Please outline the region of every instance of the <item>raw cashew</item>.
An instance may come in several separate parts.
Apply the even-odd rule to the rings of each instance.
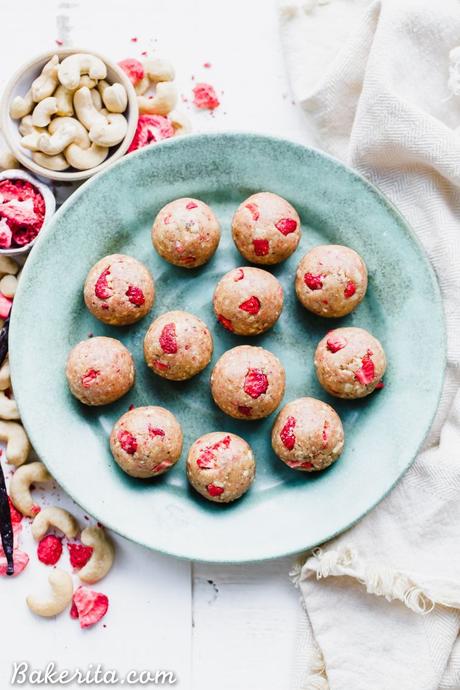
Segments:
[[[60,116],[71,116],[74,114],[73,103],[73,92],[67,89],[63,86],[59,84],[54,94],[55,99],[56,97],[57,107],[56,114]]]
[[[0,291],[6,298],[13,299],[15,295],[18,283],[17,278],[11,275],[7,275],[0,279]],[[1,374],[1,368],[0,371]]]
[[[19,267],[17,263],[9,257],[0,254],[0,275],[10,274],[15,275],[18,273]]]
[[[33,502],[30,490],[32,484],[51,481],[52,477],[48,472],[43,463],[38,461],[23,465],[16,470],[11,479],[9,486],[10,498],[14,505],[22,514],[33,518],[39,511],[38,507]]]
[[[57,117],[52,120],[48,128],[49,133],[53,136],[69,125],[73,127],[75,132],[75,136],[73,142],[84,148],[89,148],[90,144],[90,140],[86,129],[76,118],[66,117]]]
[[[103,115],[95,108],[90,91],[87,87],[82,87],[75,92],[74,97],[74,106],[78,120],[89,130],[97,123],[106,124],[106,121]]]
[[[127,123],[126,118],[121,114],[113,113],[106,116],[104,125],[97,123],[92,126],[89,132],[90,140],[101,146],[111,147],[121,142],[125,136],[127,131]]]
[[[19,119],[29,114],[33,110],[34,106],[34,101],[32,97],[32,93],[30,89],[24,97],[20,96],[16,96],[12,101],[10,105],[9,111],[11,118],[15,119]]]
[[[19,420],[20,418],[17,406],[14,398],[8,398],[4,391],[0,391],[0,419],[7,420]]]
[[[158,83],[156,89],[154,96],[151,98],[144,96],[138,96],[137,99],[140,114],[144,113],[162,115],[167,115],[175,107],[177,100],[177,92],[173,83],[169,81]]]
[[[32,157],[33,161],[44,168],[56,171],[63,171],[67,169],[69,165],[66,159],[62,154],[58,154],[53,156],[49,156],[39,151],[37,151],[32,153]]]
[[[147,77],[149,76],[145,76],[133,86],[135,90],[137,95],[143,95],[147,92],[150,87],[151,83],[149,78]]]
[[[152,83],[173,81],[175,77],[175,71],[173,66],[169,61],[157,58],[158,59],[153,59],[145,60],[143,64],[145,73]]]
[[[174,110],[167,115],[175,131],[175,135],[183,135],[189,133],[191,130],[191,124],[189,119],[186,114],[180,111]]]
[[[109,85],[105,80],[98,83],[98,89],[107,110],[113,113],[122,113],[126,110],[127,104],[127,94],[125,89],[122,84],[116,83]]]
[[[11,387],[10,374],[10,369],[8,355],[7,355],[0,369],[0,390],[5,390]]]
[[[54,55],[44,67],[39,77],[34,80],[31,87],[32,95],[34,101],[39,102],[52,95],[58,85],[57,68],[59,63],[59,59],[57,55]]]
[[[30,444],[27,436],[23,428],[20,424],[13,422],[8,422],[0,421],[0,440],[6,442],[6,458],[9,463],[18,467],[26,462],[30,449]]]
[[[48,581],[52,591],[52,596],[46,599],[41,598],[35,595],[27,595],[26,602],[30,610],[37,615],[44,617],[52,617],[57,615],[64,611],[71,602],[73,594],[73,584],[71,576],[61,569],[56,569],[51,572],[48,578]]]
[[[52,156],[60,153],[72,143],[74,142],[77,135],[77,128],[71,123],[66,123],[53,134],[42,134],[38,137],[37,144],[37,148],[44,153]]]
[[[57,112],[57,102],[55,97],[47,97],[38,103],[35,107],[32,114],[32,124],[39,127],[44,127],[48,125],[50,121],[52,116]]]
[[[38,133],[42,133],[47,130],[43,127],[37,127],[33,125],[32,118],[31,114],[23,117],[20,124],[18,128],[21,135],[26,136],[30,134]]]
[[[81,76],[88,74],[92,80],[106,79],[107,70],[105,65],[102,60],[91,54],[78,53],[66,57],[58,67],[58,78],[62,85],[71,90],[75,90],[79,85]]]
[[[115,553],[114,545],[103,529],[97,526],[92,526],[84,529],[81,534],[81,541],[85,546],[89,546],[93,548],[93,552],[90,558],[84,567],[78,573],[80,580],[89,584],[94,584],[103,578],[108,572],[112,566]]]
[[[55,528],[61,531],[68,539],[72,539],[76,537],[79,528],[76,520],[72,514],[62,508],[54,506],[50,506],[42,509],[35,517],[32,523],[31,531],[34,538],[37,542],[45,535],[50,528]]]
[[[8,150],[0,151],[0,170],[6,170],[18,168],[20,165],[14,155]]]
[[[107,147],[98,145],[94,143],[88,148],[84,149],[76,144],[72,144],[65,150],[64,154],[68,164],[78,170],[86,170],[95,167],[103,162],[106,158],[109,152]]]
[[[103,106],[101,96],[98,90],[94,89],[90,89],[90,93],[94,107],[99,111],[101,110]]]

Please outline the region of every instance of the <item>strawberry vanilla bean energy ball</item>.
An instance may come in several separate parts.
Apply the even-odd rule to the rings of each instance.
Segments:
[[[131,355],[125,346],[116,339],[102,336],[97,336],[80,342],[70,352],[67,360],[66,373],[69,386],[73,395],[83,403],[91,406],[102,405],[114,402],[123,396],[133,386],[135,377],[134,363]]]
[[[341,317],[348,314],[357,307],[364,297],[367,289],[367,268],[360,255],[350,248],[339,245],[324,245],[313,248],[302,258],[297,269],[295,287],[298,298],[305,308],[316,314],[326,317]]]
[[[92,314],[101,321],[108,324],[118,326],[132,324],[145,316],[151,310],[154,300],[154,283],[151,275],[145,266],[140,262],[132,257],[120,254],[114,254],[105,257],[97,262],[90,270],[86,279],[84,289],[84,299],[87,307]]]
[[[179,460],[182,450],[182,430],[175,416],[165,408],[154,406],[146,406],[133,409],[124,414],[114,425],[110,438],[110,447],[115,460],[124,471],[131,476],[139,478],[148,478],[162,474],[171,468]]]
[[[267,265],[280,263],[289,257],[296,249],[300,240],[301,226],[299,216],[291,204],[278,195],[268,192],[261,192],[251,196],[239,206],[233,217],[232,224],[232,233],[235,244],[242,255],[249,261],[253,263]]]
[[[207,263],[214,254],[220,241],[220,225],[210,207],[202,201],[191,198],[181,198],[173,201],[164,206],[157,215],[154,221],[152,229],[152,243],[159,255],[172,264],[186,268],[194,268]]]
[[[272,447],[277,456],[291,468],[309,472],[324,469],[333,463],[341,454],[344,444],[344,432],[340,418],[331,406],[319,400],[307,396],[288,403],[279,413],[272,430]]]
[[[155,320],[148,329],[144,341],[144,356],[149,367],[157,374],[167,379],[179,381],[189,379],[197,374],[208,365],[211,359],[213,350],[213,343],[211,334],[205,323],[192,314],[184,311],[172,311],[164,314]]]
[[[283,291],[280,283],[273,275],[264,270],[252,267],[235,268],[226,274],[219,282],[216,287],[213,300],[214,310],[219,321],[226,329],[240,335],[256,335],[264,332],[273,326],[281,312],[283,304]]]
[[[211,392],[214,400],[220,409],[233,418],[249,420],[267,417],[277,408],[283,398],[285,387],[285,370],[277,357],[263,348],[244,345],[230,349],[223,354],[216,364],[211,376]]]
[[[379,341],[367,331],[361,328],[350,327],[332,330],[321,340],[317,347],[314,361],[319,382],[327,392],[337,397],[350,399],[365,397],[381,386],[381,380],[386,370],[386,359],[384,351]]]
[[[221,432],[213,432],[205,435],[196,440],[191,447],[187,459],[187,476],[193,487],[204,497],[215,502],[228,503],[242,496],[249,488],[255,477],[255,462],[253,453],[247,442],[236,434]]]

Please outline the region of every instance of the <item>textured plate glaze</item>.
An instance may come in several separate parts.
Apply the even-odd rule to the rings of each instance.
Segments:
[[[178,556],[211,561],[244,561],[264,559],[296,552],[324,541],[356,522],[386,494],[412,461],[431,423],[442,385],[445,358],[443,313],[436,279],[419,244],[394,208],[367,182],[336,161],[316,151],[286,141],[246,134],[199,135],[169,141],[130,155],[82,186],[64,205],[41,236],[26,265],[15,302],[11,328],[11,355],[15,392],[23,419],[34,447],[58,481],[80,505],[107,526],[146,546]],[[309,394],[330,402],[343,418],[347,450],[331,469],[314,476],[290,470],[275,457],[270,447],[270,430],[274,417],[257,422],[237,422],[220,413],[210,399],[208,383],[212,365],[193,380],[183,383],[167,382],[150,373],[143,360],[142,341],[151,317],[134,326],[118,329],[102,325],[85,310],[81,289],[88,269],[99,257],[116,252],[128,253],[145,262],[155,275],[157,294],[152,317],[179,307],[201,316],[212,329],[215,342],[214,363],[223,351],[244,341],[265,346],[281,358],[287,370],[286,401]],[[301,245],[288,261],[272,269],[285,288],[285,306],[278,324],[267,334],[250,340],[231,335],[215,322],[211,301],[215,282],[232,267],[245,264],[231,241],[230,222],[235,208],[248,194],[267,189],[286,197],[299,211],[303,226]],[[370,271],[368,297],[352,315],[335,322],[312,316],[295,299],[293,279],[298,261],[309,248],[322,242],[350,245],[364,257]],[[183,458],[170,473],[150,482],[130,479],[117,468],[109,452],[108,438],[113,422],[132,405],[160,404],[172,409],[184,427],[185,438]],[[350,403],[329,398],[316,382],[313,365],[314,347],[327,330],[340,324],[366,327],[383,342],[389,362],[384,389],[363,400]],[[184,464],[187,448],[200,434],[215,430],[237,432],[251,444],[257,457],[257,477],[252,489],[243,499],[228,506],[210,504],[187,486]],[[119,337],[135,355],[137,370],[136,388],[119,402],[103,408],[89,409],[79,404],[68,392],[63,369],[69,348],[90,333]],[[212,206],[222,223],[223,237],[216,255],[208,265],[192,271],[171,267],[153,251],[149,235],[153,217],[166,202],[185,195],[201,198]]]

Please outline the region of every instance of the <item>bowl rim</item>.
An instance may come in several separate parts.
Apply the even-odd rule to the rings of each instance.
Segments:
[[[8,146],[21,164],[35,174],[45,178],[60,181],[70,182],[86,180],[93,175],[106,168],[125,154],[134,136],[138,119],[138,112],[137,95],[131,82],[123,70],[113,61],[97,51],[74,47],[59,47],[55,50],[47,51],[34,56],[16,70],[6,84],[0,103],[0,126]],[[117,80],[121,82],[127,91],[129,112],[127,117],[128,127],[125,137],[113,153],[109,154],[105,161],[91,169],[80,171],[55,171],[47,169],[37,164],[23,152],[22,148],[11,134],[10,126],[11,122],[17,122],[9,116],[9,107],[12,95],[16,85],[25,72],[34,67],[45,64],[55,55],[65,57],[77,53],[85,53],[93,55],[99,58],[112,70],[117,74]]]

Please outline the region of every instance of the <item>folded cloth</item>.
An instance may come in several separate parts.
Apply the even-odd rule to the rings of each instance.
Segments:
[[[456,644],[460,622],[460,281],[460,135],[454,130],[460,123],[460,100],[454,55],[449,83],[449,52],[460,44],[460,2],[453,0],[334,0],[284,1],[280,8],[283,46],[293,89],[319,146],[348,163],[380,188],[404,214],[424,246],[437,273],[443,295],[448,337],[448,362],[442,398],[436,418],[420,455],[391,494],[357,525],[310,556],[296,574],[319,655],[304,688],[329,688],[333,690],[451,690],[460,688],[460,648]],[[419,345],[414,341],[414,358]]]

